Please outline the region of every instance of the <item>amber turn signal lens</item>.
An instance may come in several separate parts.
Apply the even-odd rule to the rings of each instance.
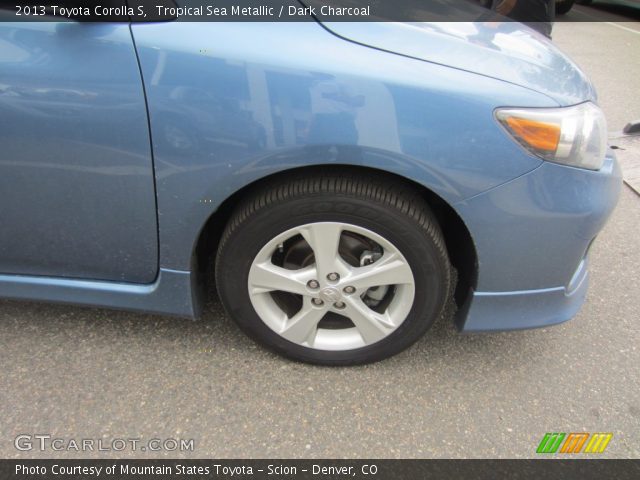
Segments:
[[[606,155],[607,129],[603,112],[599,107],[589,101],[574,106],[546,108],[500,108],[495,111],[495,116],[510,136],[530,153],[544,160],[580,168],[598,170],[602,167]]]
[[[512,132],[534,149],[551,152],[555,152],[559,142],[561,133],[561,125],[540,122],[528,119],[515,117],[506,118],[506,123]]]

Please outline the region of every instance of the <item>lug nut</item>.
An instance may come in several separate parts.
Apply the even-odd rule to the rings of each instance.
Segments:
[[[335,304],[334,302],[334,307],[338,309],[342,309],[345,308],[345,303],[343,302],[336,302]]]
[[[334,272],[327,274],[327,279],[330,281],[335,282],[339,280],[340,278],[339,274]]]
[[[311,289],[315,289],[319,288],[319,282],[316,280],[309,280],[307,283],[307,287],[309,287]]]
[[[351,286],[347,286],[342,290],[347,294],[351,294],[355,292],[355,287]]]
[[[312,302],[315,306],[322,306],[324,303],[322,299],[318,298],[314,298],[313,297]]]

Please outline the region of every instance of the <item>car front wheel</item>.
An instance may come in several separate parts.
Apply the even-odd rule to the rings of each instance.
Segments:
[[[355,174],[325,175],[316,178],[296,177],[266,187],[239,207],[223,235],[217,255],[216,282],[221,299],[226,309],[244,331],[258,341],[284,355],[307,362],[335,365],[358,364],[379,360],[400,352],[421,337],[441,313],[449,292],[450,268],[442,234],[436,220],[421,196],[394,179],[375,175],[365,177]]]

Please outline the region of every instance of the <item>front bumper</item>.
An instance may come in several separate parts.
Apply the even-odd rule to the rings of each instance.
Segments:
[[[469,228],[476,247],[478,259],[478,283],[458,312],[457,325],[464,332],[519,329],[542,327],[566,321],[575,315],[584,301],[588,287],[588,250],[594,239],[606,222],[617,202],[622,184],[622,175],[614,154],[610,151],[600,171],[591,171],[544,162],[536,169],[505,184],[456,205],[456,209]]]
[[[587,293],[589,280],[587,256],[576,271],[577,282],[572,287],[562,287],[524,291],[504,292],[473,292],[467,302],[459,312],[457,318],[457,323],[461,330],[468,333],[474,332],[510,330],[543,327],[564,322],[572,318],[578,311],[584,302]]]

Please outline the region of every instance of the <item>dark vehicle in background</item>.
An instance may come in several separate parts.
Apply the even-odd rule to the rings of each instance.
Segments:
[[[573,6],[576,0],[555,0],[555,13],[559,15],[563,15],[569,12]],[[489,9],[493,8],[500,0],[479,0],[480,4],[485,7]],[[587,4],[592,2],[594,0],[584,0],[577,3]]]
[[[584,5],[589,5],[596,4],[594,5],[606,4],[604,5],[627,7],[640,9],[640,0],[555,0],[555,13],[558,15],[563,15],[569,12],[575,4]],[[479,3],[483,6],[490,9],[494,7],[501,0],[479,0]],[[528,0],[520,0],[524,2]]]

